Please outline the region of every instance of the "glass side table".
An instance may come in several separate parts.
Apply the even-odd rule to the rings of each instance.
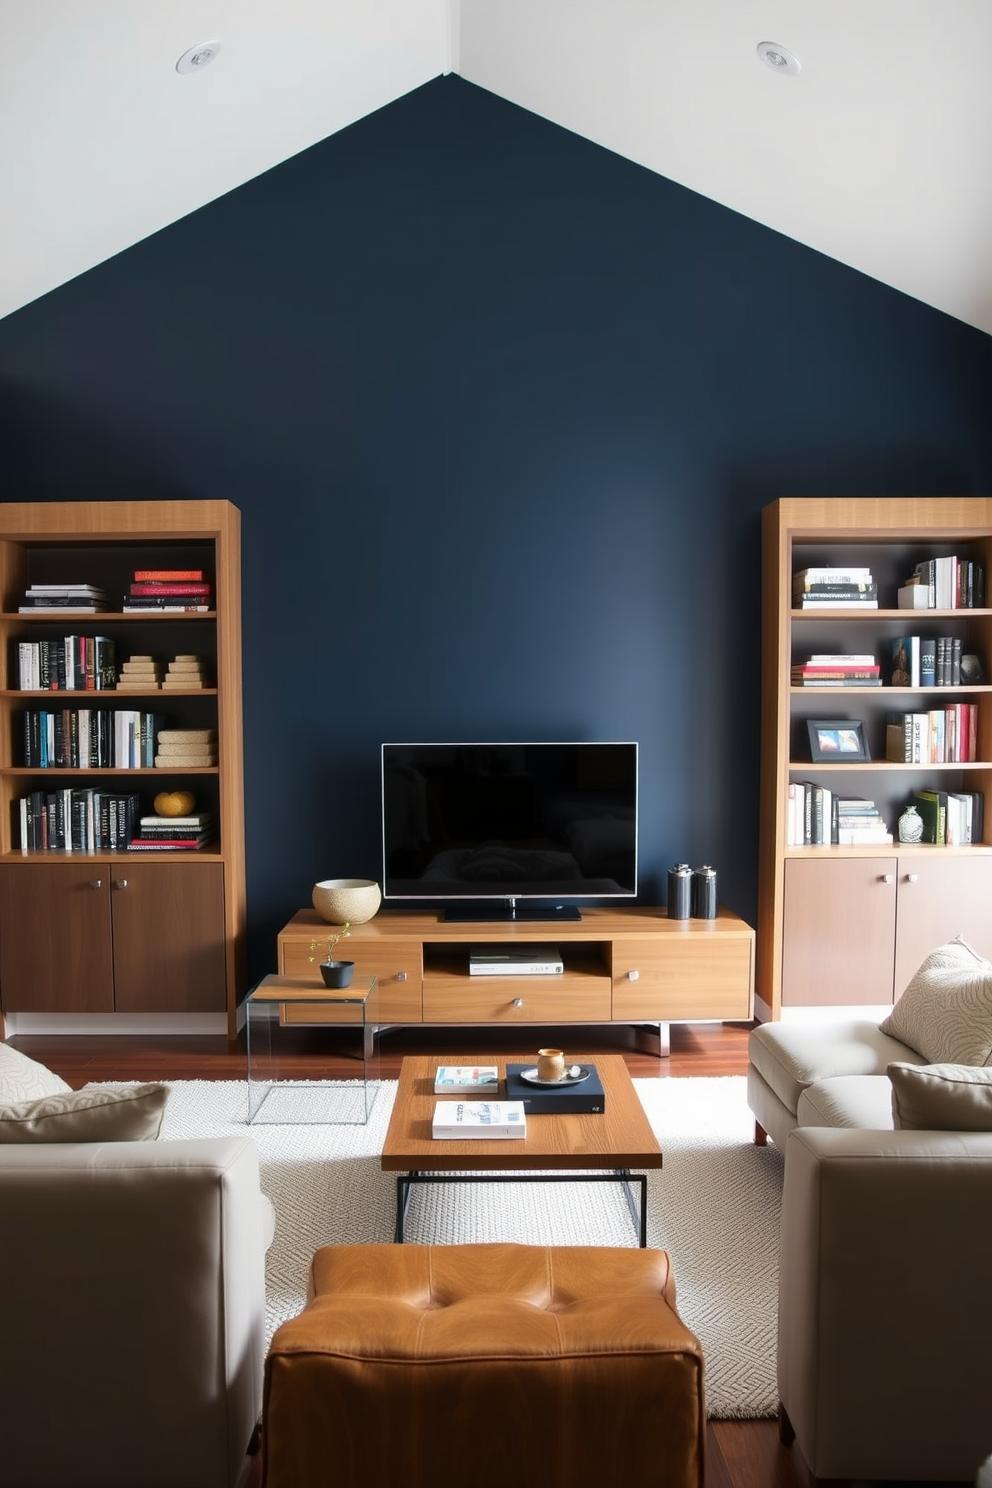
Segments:
[[[317,979],[267,975],[246,997],[248,1124],[366,1124],[378,1089],[379,1055],[374,1036],[378,1021],[378,977],[356,975],[348,989],[328,989]],[[283,1047],[289,1030],[321,1026],[351,1026],[360,1031],[361,1078],[318,1080],[287,1074],[293,1063],[293,1054]]]

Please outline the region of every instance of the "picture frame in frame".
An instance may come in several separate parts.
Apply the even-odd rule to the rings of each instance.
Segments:
[[[811,760],[815,763],[853,763],[870,761],[870,753],[865,732],[865,726],[862,721],[849,719],[808,719],[807,723]]]

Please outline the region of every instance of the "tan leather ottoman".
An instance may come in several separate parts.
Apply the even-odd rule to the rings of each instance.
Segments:
[[[264,1488],[426,1488],[461,1480],[475,1488],[612,1488],[702,1488],[705,1427],[702,1345],[678,1318],[669,1256],[662,1250],[481,1244],[477,1245],[364,1245],[321,1248],[312,1261],[308,1304],[300,1315],[277,1328],[265,1364],[262,1452]]]

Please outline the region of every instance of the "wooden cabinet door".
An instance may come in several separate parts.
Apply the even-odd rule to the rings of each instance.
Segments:
[[[963,854],[944,857],[935,848],[932,854],[919,854],[899,860],[895,980],[895,997],[900,996],[922,962],[933,949],[960,935],[984,957],[992,959],[992,857]]]
[[[753,946],[751,937],[710,937],[689,932],[685,936],[625,937],[614,942],[612,1020],[621,1022],[714,1019],[749,1019],[752,1012],[751,997]]]
[[[226,1005],[226,975],[223,864],[127,862],[112,864],[110,873],[116,1010],[125,1013],[154,1012],[223,1012]]]
[[[114,1000],[108,864],[94,862],[75,864],[36,861],[26,865],[0,865],[0,1004],[5,1012],[83,1013],[113,1012]]]
[[[895,858],[819,859],[812,857],[785,861],[782,1006],[885,1004],[892,1002],[897,887]]]

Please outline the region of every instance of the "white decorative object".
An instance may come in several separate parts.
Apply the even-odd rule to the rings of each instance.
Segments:
[[[354,878],[342,878],[320,881],[314,885],[312,893],[312,905],[320,917],[329,923],[358,925],[369,921],[377,912],[381,904],[381,891],[376,881]]]
[[[923,821],[914,805],[909,805],[898,819],[898,838],[900,842],[907,843],[921,842],[923,834]]]

